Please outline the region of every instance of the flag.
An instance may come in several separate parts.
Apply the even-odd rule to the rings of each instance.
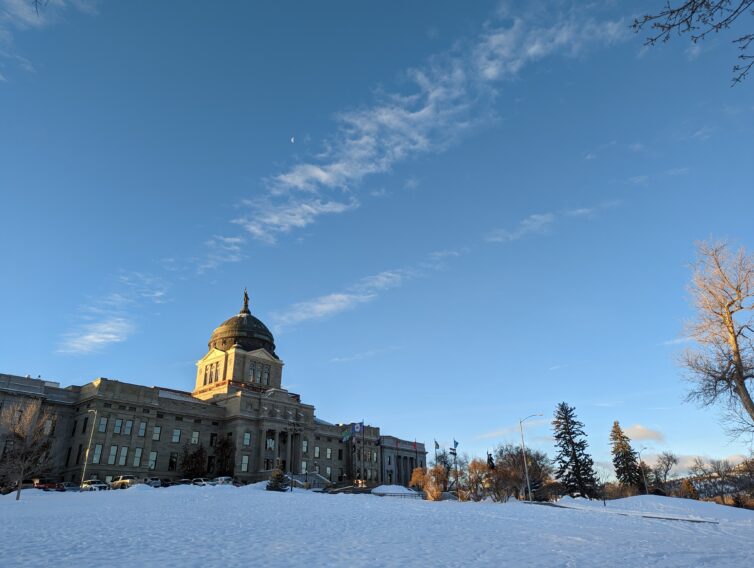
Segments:
[[[417,445],[416,438],[413,443],[413,447],[416,451],[417,448]]]
[[[453,443],[453,448],[456,449],[458,445],[458,443],[454,438]]]
[[[362,420],[360,423],[356,423],[352,424],[352,432],[355,433],[361,433],[363,429],[364,423]]]
[[[347,442],[351,435],[351,433],[347,430],[345,430],[341,433],[342,437],[342,441],[343,443]]]
[[[438,450],[440,447],[437,441],[435,440],[434,442],[435,450]]]

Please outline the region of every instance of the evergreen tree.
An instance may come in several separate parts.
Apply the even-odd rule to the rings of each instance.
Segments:
[[[621,485],[630,487],[641,488],[642,482],[640,477],[641,473],[638,466],[637,455],[631,446],[630,440],[621,429],[618,421],[615,421],[610,434],[611,448],[613,459],[613,464],[617,480]]]
[[[589,498],[595,497],[597,493],[597,481],[592,458],[587,452],[588,446],[582,423],[576,419],[574,407],[570,407],[567,403],[563,402],[558,405],[553,422],[554,434],[557,449],[556,464],[556,476],[569,494],[574,494]]]
[[[278,491],[283,492],[288,490],[289,486],[288,482],[282,470],[278,469],[272,470],[272,472],[266,487],[267,491]]]

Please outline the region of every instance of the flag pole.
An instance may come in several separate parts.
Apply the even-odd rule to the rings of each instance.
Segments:
[[[364,419],[362,419],[361,429],[362,431],[362,437],[361,460],[361,474],[362,486],[366,486],[365,479],[364,465],[365,443],[365,428]]]

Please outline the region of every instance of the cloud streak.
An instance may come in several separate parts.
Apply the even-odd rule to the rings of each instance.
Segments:
[[[523,219],[512,229],[497,228],[491,231],[486,236],[485,241],[493,243],[510,243],[532,235],[548,235],[557,222],[564,219],[584,219],[591,218],[604,210],[618,206],[619,202],[607,202],[593,207],[585,207],[551,212],[531,214]]]
[[[651,429],[640,424],[636,424],[625,429],[624,431],[627,436],[633,440],[638,441],[649,441],[664,442],[664,435],[659,431]]]
[[[335,133],[324,142],[325,150],[319,155],[295,164],[263,181],[267,192],[263,199],[243,201],[246,213],[232,221],[244,228],[252,238],[270,244],[277,242],[280,236],[313,224],[320,216],[345,213],[359,207],[354,191],[367,176],[390,172],[396,164],[429,152],[442,151],[473,130],[493,118],[492,102],[502,82],[516,78],[529,65],[555,54],[568,57],[579,57],[593,45],[610,45],[623,41],[628,35],[624,21],[598,21],[574,10],[557,15],[530,14],[509,19],[504,23],[489,21],[475,39],[457,43],[453,49],[430,58],[425,65],[404,72],[403,88],[391,92],[379,91],[371,104],[335,114]],[[546,223],[547,219],[532,219],[531,223]],[[549,25],[540,25],[549,19]]]
[[[121,272],[115,279],[115,285],[113,291],[81,307],[81,322],[72,329],[64,334],[57,348],[57,353],[80,355],[89,354],[100,351],[109,345],[127,340],[137,330],[133,314],[138,306],[163,304],[168,300],[167,295],[168,285],[162,278],[142,272]]]

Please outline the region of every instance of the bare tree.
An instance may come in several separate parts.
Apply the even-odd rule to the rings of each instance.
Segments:
[[[689,378],[693,386],[687,398],[706,406],[722,403],[730,420],[726,427],[733,436],[754,433],[754,402],[749,388],[754,377],[754,343],[751,338],[754,333],[754,259],[741,248],[733,254],[726,243],[703,243],[698,244],[698,259],[694,267],[691,290],[696,310],[696,320],[689,325],[688,334],[697,343],[697,347],[687,350],[681,361],[689,372]]]
[[[665,451],[658,456],[654,470],[656,479],[664,488],[666,484],[671,471],[678,463],[678,458],[673,452]]]
[[[35,400],[27,404],[13,403],[3,408],[0,414],[0,431],[2,431],[3,445],[2,459],[0,459],[0,476],[16,483],[17,490],[16,500],[20,499],[21,490],[24,479],[44,473],[51,467],[52,461],[51,451],[52,445],[51,435],[54,429],[54,418],[47,408],[42,407],[40,400]]]
[[[745,14],[754,15],[754,0],[675,0],[674,5],[668,0],[660,12],[653,14],[648,14],[634,20],[632,28],[637,32],[648,26],[652,33],[646,40],[645,45],[655,45],[658,41],[667,42],[672,35],[690,34],[692,42],[696,43],[713,33],[717,33],[730,28],[739,17]],[[746,76],[754,64],[754,54],[749,53],[749,48],[754,40],[754,33],[744,33],[732,41],[740,51],[738,58],[740,62],[733,67],[733,84],[740,83]]]

